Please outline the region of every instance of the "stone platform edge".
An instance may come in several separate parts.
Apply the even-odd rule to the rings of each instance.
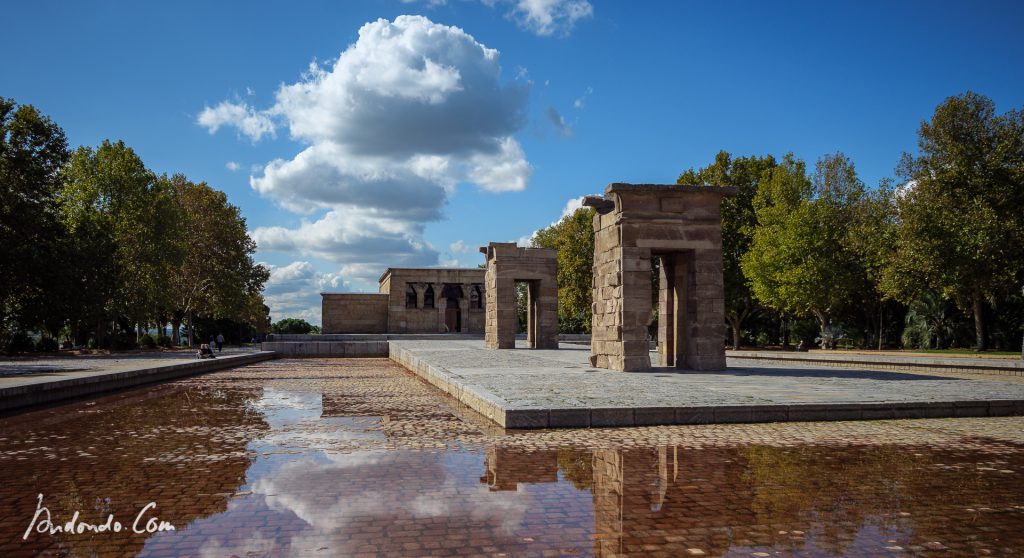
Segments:
[[[505,428],[524,428],[520,426],[512,426],[517,423],[515,412],[513,412],[512,425],[509,425],[508,411],[509,403],[481,389],[474,390],[457,376],[446,369],[429,363],[423,359],[418,357],[411,351],[395,344],[389,344],[389,358],[393,361],[407,369],[438,389],[450,395],[456,399],[492,421]]]
[[[258,353],[227,356],[118,372],[89,374],[52,381],[12,386],[0,388],[0,412],[13,411],[29,407],[131,387],[246,365],[273,359],[280,357],[274,351],[262,351]]]
[[[982,359],[967,357],[925,357],[873,355],[856,354],[846,355],[830,353],[818,355],[810,353],[739,350],[730,350],[726,352],[727,358],[776,362],[795,362],[821,366],[901,371],[906,370],[921,372],[942,372],[1020,376],[1024,376],[1024,361],[1004,359]]]
[[[442,367],[430,363],[397,344],[390,344],[389,358],[504,428],[517,429],[574,428],[783,422],[835,421],[1011,416],[1024,415],[1024,400],[977,400],[934,402],[907,402],[714,406],[612,408],[575,408],[553,409],[512,408],[508,402],[481,388],[468,383],[461,377]]]

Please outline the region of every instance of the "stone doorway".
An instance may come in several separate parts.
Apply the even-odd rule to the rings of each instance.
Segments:
[[[516,283],[527,284],[527,340],[530,348],[541,349],[558,349],[557,287],[556,282],[556,250],[536,248],[520,248],[514,243],[492,243],[480,249],[487,259],[485,298],[486,315],[485,322],[485,345],[492,349],[515,349],[515,338],[518,327],[516,296]]]
[[[651,317],[652,298],[652,257],[660,260],[658,308],[659,365],[697,370],[720,370],[725,368],[725,334],[724,293],[722,269],[720,203],[723,196],[735,194],[735,189],[722,187],[615,183],[607,186],[604,196],[587,196],[583,205],[595,208],[594,226],[595,236],[591,362],[593,366],[623,371],[638,371],[651,369],[647,327]]]
[[[692,259],[692,252],[669,252],[665,253],[653,253],[652,257],[659,262],[658,283],[658,319],[657,342],[659,358],[659,366],[682,368],[688,368],[688,357],[696,348],[689,343],[693,340],[692,333],[694,328],[692,308],[687,306],[688,292],[691,288],[689,271]]]
[[[450,333],[462,332],[462,327],[461,312],[458,299],[452,298],[448,298],[445,313],[445,319],[446,331]]]
[[[460,284],[447,283],[443,285],[441,295],[445,302],[444,315],[445,331],[449,333],[457,333],[462,331],[462,315],[460,302],[465,296]]]

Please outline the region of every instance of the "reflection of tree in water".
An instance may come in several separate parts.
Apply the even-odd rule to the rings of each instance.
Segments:
[[[593,456],[590,450],[565,448],[557,450],[557,461],[558,467],[565,479],[569,481],[579,490],[590,490],[593,486]]]
[[[849,554],[851,545],[866,526],[904,540],[903,544],[920,544],[948,539],[953,517],[963,517],[965,508],[987,500],[987,507],[1012,508],[1021,493],[1019,480],[1015,489],[1008,491],[1002,482],[1010,479],[1004,475],[987,474],[976,465],[993,459],[992,455],[971,451],[951,451],[938,453],[932,448],[897,446],[848,447],[842,448],[807,446],[788,448],[749,446],[739,450],[746,462],[745,480],[753,490],[752,507],[759,523],[814,522],[816,544],[837,555]],[[979,515],[971,520],[985,523],[988,517]],[[978,533],[986,530],[978,524]]]
[[[245,448],[249,441],[267,428],[260,415],[249,409],[248,403],[259,395],[255,390],[191,388],[186,384],[170,384],[7,418],[0,433],[0,467],[5,472],[0,494],[0,541],[11,541],[0,548],[0,556],[35,556],[46,552],[87,557],[114,550],[128,554],[137,553],[153,535],[132,533],[132,521],[150,501],[157,503],[153,514],[182,530],[193,520],[225,511],[229,499],[245,481],[246,472],[253,458]],[[34,513],[40,492],[56,524],[64,524],[80,511],[80,521],[99,525],[111,514],[124,526],[121,533],[33,534],[25,541],[20,540]]]

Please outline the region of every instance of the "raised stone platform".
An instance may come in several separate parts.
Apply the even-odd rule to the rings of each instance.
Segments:
[[[1024,415],[1024,384],[984,379],[971,379],[923,374],[842,369],[804,365],[795,362],[779,363],[731,360],[728,370],[721,372],[682,372],[672,369],[627,373],[589,367],[587,346],[563,344],[561,350],[487,350],[480,340],[390,340],[391,358],[505,428],[559,428],[753,422],[889,419]]]

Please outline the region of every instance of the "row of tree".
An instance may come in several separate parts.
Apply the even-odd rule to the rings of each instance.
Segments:
[[[189,340],[211,332],[195,330],[197,325],[228,329],[224,335],[245,337],[268,328],[268,310],[260,294],[269,272],[251,258],[256,248],[238,208],[229,203],[225,194],[204,183],[195,183],[180,175],[158,175],[147,168],[137,154],[122,142],[104,141],[100,146],[69,149],[63,129],[30,105],[17,105],[13,100],[0,98],[0,349],[23,349],[29,332],[42,334],[41,345],[50,346],[57,340],[119,348],[133,346],[148,328],[157,327],[163,332],[169,324],[175,345],[183,323],[191,333]]]
[[[918,155],[903,154],[895,176],[870,189],[859,179],[852,160],[840,153],[823,156],[811,169],[791,154],[778,159],[770,155],[736,157],[721,151],[710,165],[681,173],[677,183],[736,187],[738,194],[723,199],[722,210],[726,315],[734,347],[753,342],[788,344],[792,337],[833,347],[841,341],[863,347],[900,345],[922,349],[972,345],[978,349],[1019,347],[1024,321],[1024,114],[1017,110],[997,115],[992,100],[971,92],[945,100],[919,129]],[[593,239],[590,209],[583,209],[535,235],[534,245],[559,249],[560,317],[565,330],[583,331],[589,326]]]

